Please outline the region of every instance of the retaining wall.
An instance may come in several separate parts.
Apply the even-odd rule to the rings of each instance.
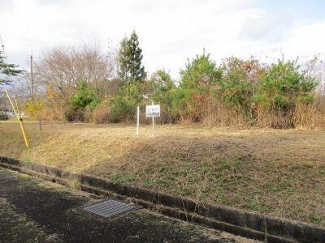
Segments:
[[[163,214],[173,217],[205,225],[213,228],[249,238],[260,240],[267,242],[325,242],[325,228],[318,227],[305,223],[297,221],[276,218],[254,213],[247,211],[225,206],[197,203],[191,200],[179,197],[161,193],[150,190],[127,185],[118,184],[108,180],[84,174],[79,174],[66,171],[53,167],[32,163],[28,163],[5,157],[0,157],[0,166],[8,168],[55,182],[70,186],[72,182],[77,183],[82,190],[101,195],[132,201],[146,208],[158,211]]]

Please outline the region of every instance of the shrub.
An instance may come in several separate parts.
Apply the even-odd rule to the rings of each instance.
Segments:
[[[138,105],[142,107],[145,105],[145,101],[144,96],[147,92],[148,86],[148,82],[138,82],[134,81],[129,84],[125,84],[119,91],[117,95],[114,98],[112,104],[112,110],[113,122],[127,121],[135,119],[136,108]]]
[[[85,108],[87,106],[89,106],[92,111],[95,108],[97,104],[99,104],[101,100],[97,97],[95,92],[87,82],[83,81],[78,84],[76,92],[71,98],[70,105],[71,109],[75,111]]]
[[[273,127],[282,128],[295,126],[294,125],[293,119],[295,108],[299,103],[310,104],[314,102],[315,89],[317,84],[314,79],[303,72],[299,72],[299,66],[297,66],[295,62],[291,61],[284,62],[280,61],[278,63],[273,65],[269,72],[266,74],[253,97],[254,106],[258,113],[260,118],[265,114],[272,114],[273,119],[282,121],[282,124],[277,122],[274,124],[270,118],[269,123]]]
[[[41,100],[34,98],[35,99],[31,99],[25,102],[25,107],[28,113],[33,116],[34,119],[36,119],[42,116],[42,112],[44,105],[45,102]]]
[[[0,120],[7,120],[10,118],[5,114],[0,113]]]
[[[245,61],[234,57],[231,57],[224,62],[221,66],[222,71],[223,69],[223,74],[222,78],[219,83],[220,85],[220,94],[222,98],[222,102],[229,108],[242,109],[245,113],[249,113],[251,106],[253,93],[256,88],[260,82],[261,75],[266,72],[266,66],[261,65],[259,61],[254,59],[250,59]]]
[[[96,96],[96,94],[94,90],[87,82],[83,81],[78,84],[75,94],[71,97],[69,109],[65,112],[66,119],[69,121],[79,120],[80,121],[84,121],[85,119],[85,108],[88,107],[92,112],[101,101],[102,100],[100,98]]]
[[[91,116],[90,121],[91,121],[97,124],[108,123],[112,122],[113,119],[112,114],[112,109],[111,102],[109,99],[105,99],[107,100],[103,100],[100,104],[99,103],[91,113]]]
[[[69,108],[65,111],[64,116],[65,114],[65,119],[70,122],[75,121],[85,121],[85,117],[84,110],[74,110],[70,108]]]
[[[160,104],[161,108],[161,116],[159,120],[160,122],[165,123],[171,123],[176,121],[177,119],[177,114],[174,114],[172,106],[172,104],[177,88],[171,78],[170,75],[163,70],[158,70],[157,72],[153,74],[149,82],[150,90],[150,98],[156,103]]]

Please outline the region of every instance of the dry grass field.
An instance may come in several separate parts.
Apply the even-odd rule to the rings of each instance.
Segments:
[[[38,123],[27,123],[26,127],[32,149],[26,150],[18,123],[10,122],[0,122],[0,155],[55,166],[67,170],[90,174],[113,180],[119,183],[126,183],[186,197],[199,201],[232,206],[283,218],[287,218],[305,221],[325,227],[325,130],[303,130],[293,129],[283,130],[261,129],[250,129],[186,127],[172,125],[156,126],[156,138],[151,137],[151,126],[141,126],[139,139],[135,137],[135,127],[123,125],[65,124],[51,123],[44,123],[42,132],[38,131]]]

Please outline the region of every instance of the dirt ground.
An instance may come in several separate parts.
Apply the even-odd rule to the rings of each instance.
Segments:
[[[156,126],[156,137],[152,137],[151,126],[140,126],[140,137],[135,137],[135,127],[127,125],[61,124],[55,123],[44,123],[42,133],[36,123],[27,123],[26,127],[31,146],[30,150],[26,150],[18,123],[0,122],[0,155],[49,165],[72,171],[90,174],[113,180],[119,183],[126,183],[186,197],[199,201],[232,206],[278,217],[300,220],[325,227],[325,130],[308,130],[290,129],[284,130],[262,129],[253,129],[186,127],[172,125]]]
[[[95,197],[90,194],[63,187],[56,184],[35,179],[35,178],[8,170],[0,168],[0,242],[117,242],[178,242],[202,242],[247,243],[256,241],[214,230],[209,229],[166,217],[141,209],[124,214],[114,218],[103,218],[86,212],[82,209],[85,205],[89,205],[104,199]]]

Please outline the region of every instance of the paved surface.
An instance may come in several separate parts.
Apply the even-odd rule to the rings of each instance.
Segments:
[[[11,171],[0,167],[0,242],[110,242],[114,243],[123,242],[254,242],[244,238],[225,233],[212,230],[188,223],[165,217],[155,213],[142,209],[111,219],[105,219],[83,211],[81,207],[102,200],[92,195],[58,185],[54,183],[36,179],[32,177]]]

